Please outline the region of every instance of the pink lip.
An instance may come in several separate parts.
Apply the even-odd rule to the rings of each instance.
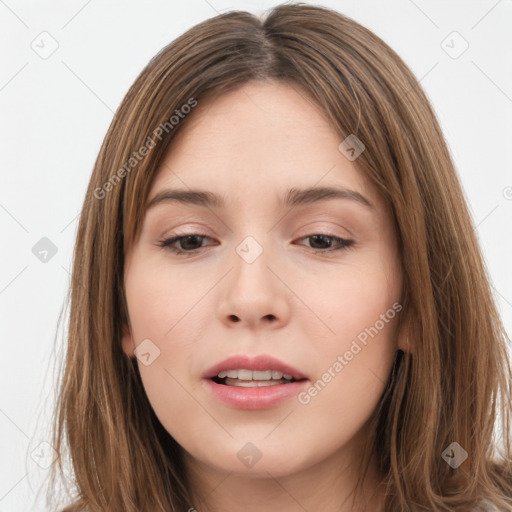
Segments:
[[[230,357],[208,369],[202,376],[204,384],[209,392],[215,397],[227,405],[239,409],[255,410],[262,409],[269,409],[298,394],[308,383],[307,377],[296,369],[270,356],[260,355],[253,358],[244,355]],[[219,384],[210,379],[217,376],[221,370],[243,369],[264,371],[269,369],[292,375],[298,381],[289,383],[249,388],[250,387],[238,387]]]
[[[215,397],[227,405],[234,408],[250,410],[269,409],[278,405],[288,399],[298,395],[301,390],[308,385],[309,381],[304,380],[283,384],[250,388],[248,387],[237,387],[220,384],[206,378],[203,382],[207,389]]]

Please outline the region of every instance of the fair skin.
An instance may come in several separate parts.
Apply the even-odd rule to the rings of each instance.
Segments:
[[[224,207],[161,201],[146,212],[140,236],[126,256],[125,281],[130,327],[123,332],[123,349],[130,358],[141,341],[149,338],[161,353],[149,366],[137,361],[147,396],[162,425],[182,447],[187,473],[195,493],[197,510],[233,512],[321,510],[325,512],[382,511],[383,496],[373,459],[364,487],[367,503],[353,503],[350,494],[356,482],[364,442],[370,434],[368,421],[383,392],[396,350],[406,345],[397,329],[398,314],[384,324],[352,358],[343,356],[356,338],[401,300],[402,282],[396,238],[388,210],[370,182],[337,148],[342,140],[318,109],[295,87],[276,82],[254,82],[216,98],[202,99],[174,140],[149,191],[148,202],[164,189],[203,189],[225,197]],[[234,354],[268,354],[300,370],[308,379],[306,390],[331,368],[331,380],[306,404],[293,397],[265,410],[246,410],[226,405],[211,395],[200,375],[211,366]],[[339,186],[361,194],[372,206],[349,198],[332,198],[291,207],[278,204],[289,188]],[[245,237],[252,236],[263,250],[257,259],[249,264],[236,250]],[[162,240],[186,233],[206,236],[172,245],[193,255],[180,255],[158,245]],[[250,441],[262,456],[251,468],[244,464],[236,454]],[[339,244],[331,236],[354,241],[352,246],[335,251]],[[344,357],[343,369],[333,375],[333,363]]]

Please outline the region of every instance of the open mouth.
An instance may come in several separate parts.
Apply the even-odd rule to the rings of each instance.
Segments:
[[[217,376],[210,379],[218,384],[229,386],[242,387],[257,387],[272,386],[291,383],[307,379],[300,379],[298,380],[290,376],[285,377],[266,379],[244,379],[228,377],[229,376],[221,377]]]
[[[254,366],[259,366],[259,370],[250,370],[241,365],[237,370],[238,363],[245,362],[240,358],[234,362],[222,363],[208,371],[203,376],[208,391],[215,398],[227,406],[241,410],[255,410],[270,409],[277,406],[287,400],[291,400],[295,396],[306,386],[309,379],[303,374],[291,367],[268,359],[255,363],[248,362]],[[264,369],[268,363],[273,365]]]

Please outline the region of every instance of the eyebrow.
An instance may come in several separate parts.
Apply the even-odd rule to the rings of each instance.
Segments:
[[[371,202],[358,192],[346,188],[336,187],[312,187],[304,189],[290,188],[281,202],[282,206],[289,206],[294,207],[318,202],[326,200],[337,199],[350,200],[370,208],[374,207]],[[147,204],[146,211],[158,204],[175,202],[206,207],[222,208],[226,205],[223,197],[217,194],[204,190],[178,190],[164,189],[153,197],[153,199]]]

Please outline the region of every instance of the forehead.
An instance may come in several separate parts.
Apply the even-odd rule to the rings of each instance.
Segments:
[[[273,81],[249,83],[236,90],[217,96],[198,100],[198,105],[173,140],[152,185],[148,202],[164,188],[200,188],[247,196],[277,194],[282,195],[291,188],[303,188],[317,186],[338,186],[353,190],[377,200],[376,194],[369,182],[353,161],[349,161],[339,148],[343,138],[329,123],[325,116],[302,90],[295,86]]]

